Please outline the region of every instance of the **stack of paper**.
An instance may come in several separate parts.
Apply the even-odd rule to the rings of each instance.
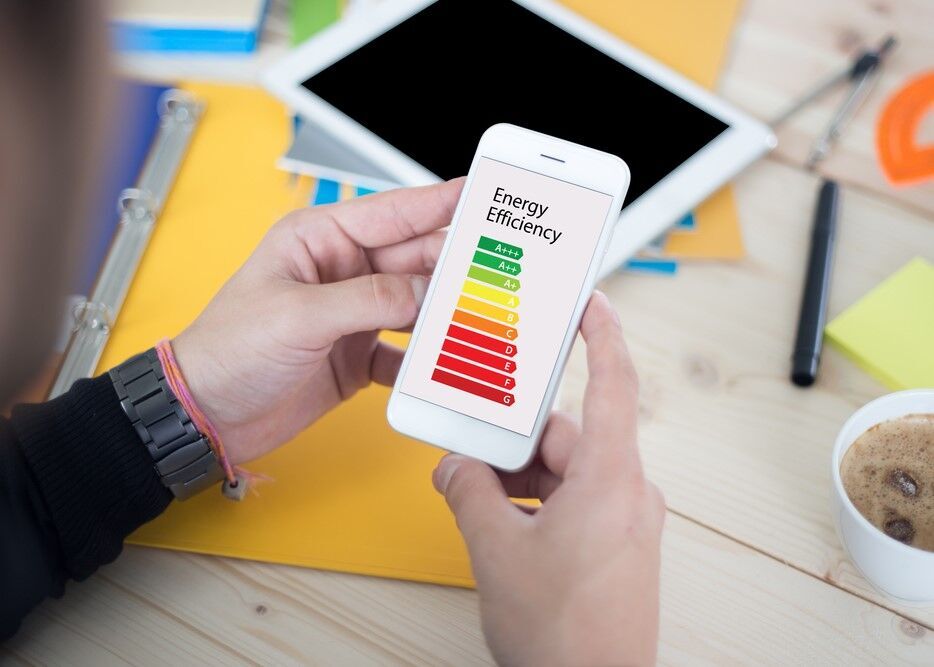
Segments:
[[[255,49],[265,13],[267,0],[116,0],[112,12],[111,26],[115,44],[118,49],[130,51],[148,50],[167,51],[234,52],[249,52]]]

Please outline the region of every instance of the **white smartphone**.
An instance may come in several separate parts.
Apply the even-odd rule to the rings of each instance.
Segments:
[[[387,408],[388,422],[401,433],[449,450],[478,458],[504,470],[520,470],[532,459],[603,257],[609,245],[630,178],[628,166],[617,156],[508,124],[498,124],[482,135]]]

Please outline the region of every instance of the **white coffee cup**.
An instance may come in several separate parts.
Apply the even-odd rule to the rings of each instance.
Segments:
[[[869,582],[882,592],[900,602],[912,604],[934,603],[934,553],[909,546],[889,537],[860,514],[846,493],[841,479],[840,466],[846,452],[859,436],[876,424],[910,414],[934,414],[934,388],[897,392],[879,398],[865,405],[854,413],[843,426],[836,440],[832,456],[832,512],[838,535],[851,559]]]

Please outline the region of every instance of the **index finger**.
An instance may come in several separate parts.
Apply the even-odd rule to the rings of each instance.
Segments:
[[[589,375],[583,406],[583,436],[580,450],[596,460],[598,466],[615,468],[617,464],[633,474],[641,471],[636,434],[636,425],[638,405],[638,382],[634,366],[624,340],[619,319],[605,295],[595,291],[585,312],[581,326],[581,332],[586,344]]]
[[[465,178],[458,178],[444,183],[414,188],[405,188],[356,198],[334,207],[330,215],[339,228],[361,248],[374,248],[387,246],[420,236],[448,225],[451,221]]]

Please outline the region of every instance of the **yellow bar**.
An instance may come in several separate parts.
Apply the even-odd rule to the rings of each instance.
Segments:
[[[461,296],[456,304],[458,308],[491,318],[507,324],[513,325],[517,323],[519,319],[518,314],[512,311],[477,300],[467,296]]]
[[[501,305],[516,308],[519,304],[519,297],[513,293],[507,292],[479,283],[467,280],[464,284],[462,291],[466,294],[478,297],[497,303]]]

